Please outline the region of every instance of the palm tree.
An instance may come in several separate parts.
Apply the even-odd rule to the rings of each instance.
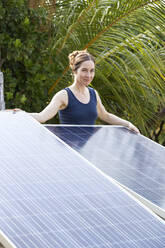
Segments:
[[[72,51],[86,48],[96,57],[96,76],[93,85],[98,91],[101,96],[107,110],[131,121],[139,127],[143,134],[147,135],[152,138],[162,132],[164,123],[162,119],[164,116],[162,112],[164,108],[165,74],[165,54],[164,50],[165,38],[165,1],[143,0],[64,0],[66,1],[58,0],[29,0],[29,4],[35,6],[44,6],[48,9],[49,15],[49,19],[53,23],[56,33],[50,56],[54,65],[54,69],[57,73],[52,86],[49,91],[50,96],[60,89],[67,86],[72,80],[68,65],[68,54]]]

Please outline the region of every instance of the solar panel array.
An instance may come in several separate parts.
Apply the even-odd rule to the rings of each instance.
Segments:
[[[34,120],[27,114],[21,112],[16,114],[0,112],[0,173],[1,177],[0,184],[0,228],[4,235],[0,234],[0,241],[4,241],[5,235],[8,239],[6,242],[6,248],[10,247],[25,248],[125,248],[161,248],[165,247],[165,225],[162,221],[143,206],[136,201],[116,184],[83,158]]]
[[[83,156],[108,175],[109,175],[120,183],[151,202],[154,210],[165,218],[165,148],[141,135],[137,135],[129,131],[128,129],[120,127],[104,126],[67,126],[54,126],[48,125],[47,128],[58,136],[76,150]]]

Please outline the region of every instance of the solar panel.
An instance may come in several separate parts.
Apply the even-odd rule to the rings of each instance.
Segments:
[[[0,235],[0,240],[6,247],[21,248],[119,248],[144,248],[165,247],[165,224],[157,216],[153,214],[122,189],[111,179],[107,177],[80,155],[53,135],[45,128],[33,119],[27,114],[21,112],[16,114],[0,112],[0,173],[1,177],[0,184],[0,228],[2,232]]]
[[[76,150],[83,156],[108,175],[109,175],[123,185],[133,193],[135,192],[137,197],[158,214],[164,218],[165,218],[165,148],[160,145],[141,135],[137,135],[131,132],[127,128],[108,126],[67,126],[54,126],[48,125],[47,128],[57,135]]]

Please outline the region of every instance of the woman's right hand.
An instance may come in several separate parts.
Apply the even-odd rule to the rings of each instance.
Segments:
[[[13,113],[14,114],[15,114],[19,111],[24,111],[18,108],[13,108],[15,109],[7,109],[4,111],[12,111]]]

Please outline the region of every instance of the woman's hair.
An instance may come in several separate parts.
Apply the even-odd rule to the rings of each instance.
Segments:
[[[72,72],[76,72],[79,67],[80,67],[81,63],[82,63],[89,60],[93,61],[95,63],[94,57],[90,54],[86,51],[88,50],[81,50],[79,51],[73,51],[73,52],[69,54],[68,59],[69,57],[69,64],[72,70]]]

